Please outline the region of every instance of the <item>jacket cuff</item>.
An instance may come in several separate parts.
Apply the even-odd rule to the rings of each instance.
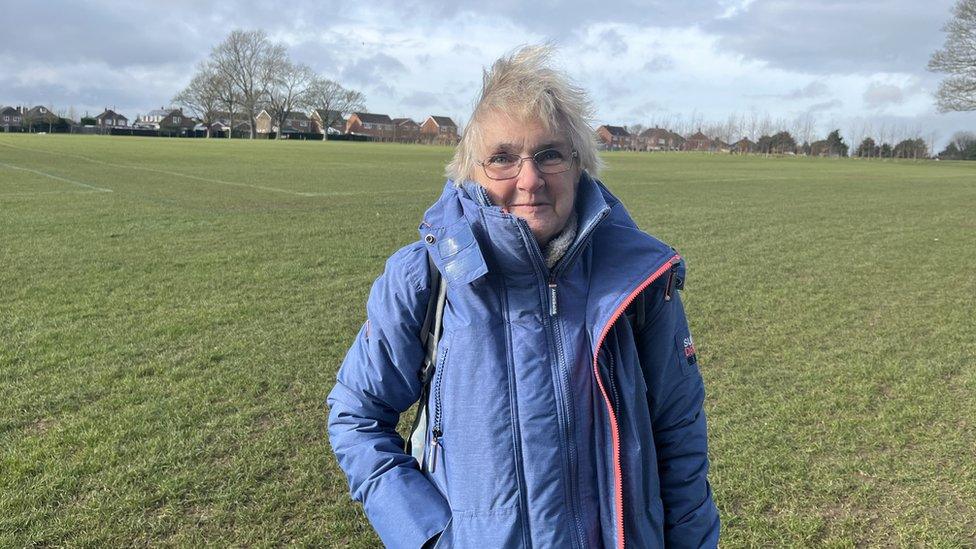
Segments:
[[[373,482],[364,506],[366,514],[380,538],[386,547],[392,549],[419,549],[430,539],[445,529],[451,517],[451,511],[447,501],[426,476],[417,469],[399,467],[379,477]]]

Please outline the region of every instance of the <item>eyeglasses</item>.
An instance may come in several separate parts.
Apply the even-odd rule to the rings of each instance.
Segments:
[[[502,180],[514,178],[519,175],[524,161],[532,159],[540,173],[551,175],[567,172],[580,155],[574,149],[569,156],[555,148],[540,151],[529,157],[521,157],[515,154],[501,153],[492,155],[482,162],[478,162],[482,167],[487,177],[494,180]]]

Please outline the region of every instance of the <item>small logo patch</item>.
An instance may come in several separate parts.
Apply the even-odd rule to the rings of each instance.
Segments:
[[[695,364],[697,360],[696,357],[696,351],[694,342],[691,334],[683,339],[684,354],[689,364]]]

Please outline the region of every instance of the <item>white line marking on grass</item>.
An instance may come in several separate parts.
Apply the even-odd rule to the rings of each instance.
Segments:
[[[9,169],[24,171],[52,179],[84,187],[92,190],[96,192],[113,192],[111,189],[103,188],[92,185],[75,180],[70,179],[44,172],[28,168],[17,166],[2,162],[0,162],[0,165]]]
[[[25,192],[18,192],[0,193],[0,199],[7,197],[31,197],[41,195],[64,194],[95,194],[102,191],[88,190],[79,190],[75,191],[69,190],[64,190],[62,191],[47,191]]]
[[[305,197],[334,196],[351,196],[381,194],[425,193],[430,191],[424,189],[415,190],[397,189],[392,189],[362,192],[352,191],[317,192],[302,192],[273,187],[208,178],[200,176],[140,166],[127,165],[112,163],[81,155],[16,146],[0,141],[0,145],[11,148],[39,153],[76,158],[96,164],[124,169],[138,170],[191,179],[206,182],[224,185],[244,187]]]

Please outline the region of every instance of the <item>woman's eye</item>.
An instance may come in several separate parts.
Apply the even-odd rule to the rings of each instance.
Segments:
[[[536,157],[537,161],[542,162],[557,162],[562,160],[563,156],[558,150],[553,149],[549,149],[537,153]]]
[[[512,155],[502,154],[494,155],[489,158],[487,163],[496,166],[503,166],[512,164],[514,161]]]

